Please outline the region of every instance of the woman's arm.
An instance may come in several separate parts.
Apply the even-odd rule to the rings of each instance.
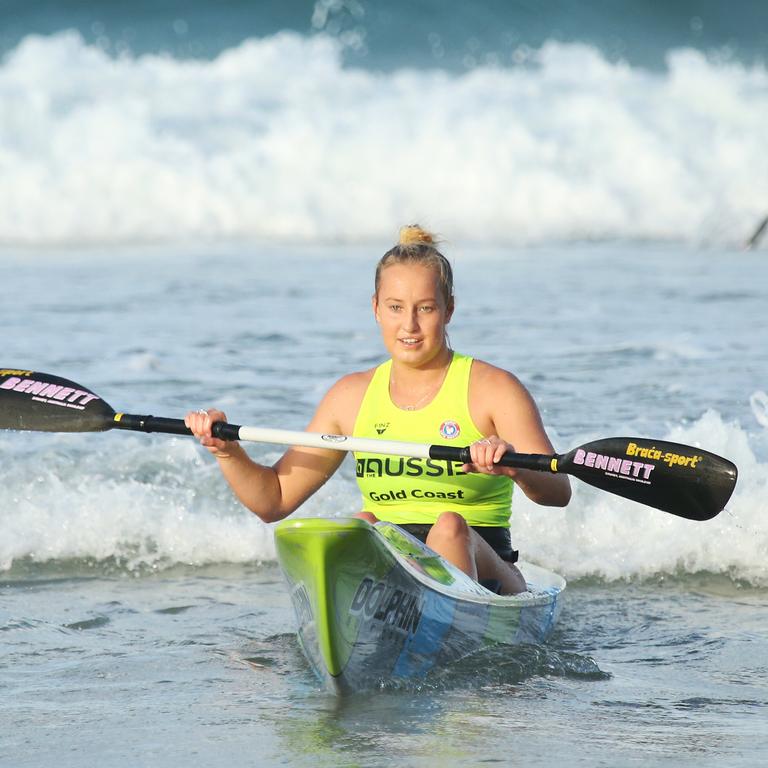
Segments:
[[[223,412],[212,409],[206,413],[192,412],[186,414],[185,423],[216,458],[222,473],[240,502],[265,522],[274,522],[288,516],[321,487],[335,473],[346,455],[339,451],[308,448],[291,448],[271,467],[259,464],[251,459],[239,443],[223,441],[211,436],[211,423],[227,419]],[[353,429],[355,417],[367,385],[366,374],[351,374],[338,381],[323,398],[307,428],[308,431],[337,434]]]
[[[467,470],[493,474],[504,474],[512,477],[530,499],[536,503],[552,506],[566,506],[570,500],[571,494],[568,476],[535,471],[502,467],[493,464],[508,450],[524,453],[553,454],[554,449],[545,431],[538,408],[531,395],[518,379],[510,373],[480,361],[474,360],[470,381],[470,412],[477,426],[488,438],[471,446],[472,464],[467,466]]]

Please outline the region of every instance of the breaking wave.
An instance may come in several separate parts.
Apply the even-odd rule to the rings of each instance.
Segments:
[[[401,223],[418,219],[457,238],[504,243],[620,238],[730,245],[743,243],[767,211],[768,193],[764,138],[768,103],[768,74],[764,65],[719,61],[691,48],[670,51],[666,71],[651,71],[607,58],[594,45],[548,41],[518,66],[482,65],[465,72],[414,68],[380,72],[344,65],[343,44],[335,37],[284,32],[247,40],[210,60],[173,58],[170,54],[109,54],[74,31],[44,36],[28,35],[0,61],[0,243],[38,245],[206,240],[228,238],[298,242],[387,240]]]

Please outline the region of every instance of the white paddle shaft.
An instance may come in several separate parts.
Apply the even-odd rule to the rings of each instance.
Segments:
[[[245,441],[330,449],[341,451],[374,453],[421,458],[430,458],[430,446],[426,444],[354,437],[339,435],[296,431],[248,426],[241,426],[238,433],[239,439]]]

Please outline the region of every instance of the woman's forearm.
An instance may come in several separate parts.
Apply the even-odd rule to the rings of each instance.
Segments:
[[[563,507],[567,505],[571,498],[571,492],[570,481],[566,475],[551,474],[530,470],[516,470],[514,479],[529,499],[541,505]]]
[[[282,491],[278,475],[274,468],[261,465],[253,461],[239,444],[232,443],[227,446],[226,452],[216,455],[222,473],[235,494],[241,503],[265,522],[274,522],[285,517],[294,510],[284,509]]]

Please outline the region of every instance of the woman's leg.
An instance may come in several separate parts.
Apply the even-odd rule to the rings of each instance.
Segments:
[[[475,540],[475,559],[479,580],[493,579],[501,582],[501,594],[517,594],[527,590],[527,585],[521,572],[513,563],[503,560],[485,540],[476,532],[472,530]]]
[[[445,512],[440,515],[430,530],[425,543],[432,549],[450,562],[476,580],[478,577],[474,553],[473,532],[461,515],[453,512]]]
[[[516,566],[501,559],[489,544],[469,526],[461,515],[451,512],[447,512],[440,515],[430,531],[426,541],[427,545],[454,565],[476,580],[494,579],[501,582],[501,594],[516,594],[526,590],[527,586],[521,572]]]

